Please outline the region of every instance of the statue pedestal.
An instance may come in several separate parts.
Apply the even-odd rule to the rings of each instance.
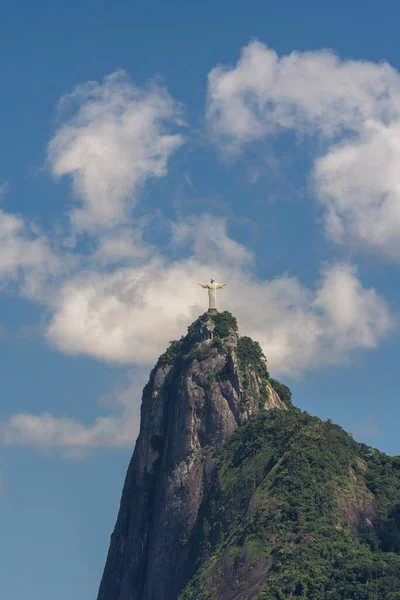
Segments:
[[[215,308],[209,308],[207,312],[210,313],[218,313],[218,310]]]

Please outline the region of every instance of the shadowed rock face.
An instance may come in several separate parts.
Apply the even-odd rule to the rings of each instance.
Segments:
[[[212,447],[223,442],[253,413],[263,408],[287,408],[259,369],[252,366],[251,361],[241,362],[238,350],[238,337],[235,326],[230,327],[225,336],[216,337],[215,317],[204,315],[190,327],[188,336],[175,344],[162,356],[151,374],[149,382],[143,390],[140,432],[127,474],[118,515],[97,600],[177,600],[180,591],[187,582],[189,557],[188,541],[195,525],[201,504],[206,495],[213,471]]]

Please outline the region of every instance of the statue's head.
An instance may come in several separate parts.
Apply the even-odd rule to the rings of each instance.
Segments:
[[[212,277],[210,281],[211,283],[215,283],[213,282],[215,281]]]

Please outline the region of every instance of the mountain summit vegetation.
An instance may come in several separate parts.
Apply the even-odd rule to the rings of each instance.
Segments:
[[[318,600],[400,600],[400,457],[391,457],[356,441],[340,427],[299,410],[292,404],[290,389],[270,376],[260,344],[238,334],[235,317],[226,312],[202,314],[188,329],[188,335],[172,343],[158,361],[143,392],[141,429],[124,486],[121,504],[98,597],[102,600],[279,600],[291,598]]]

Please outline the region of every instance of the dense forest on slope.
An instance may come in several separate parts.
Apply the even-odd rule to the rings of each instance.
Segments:
[[[190,539],[193,574],[190,582],[180,596],[180,600],[216,600],[222,597],[236,599],[284,600],[291,597],[318,600],[400,600],[400,457],[392,458],[355,441],[338,426],[293,408],[288,411],[261,411],[244,424],[223,447],[215,450],[216,474],[200,514],[196,529]]]

